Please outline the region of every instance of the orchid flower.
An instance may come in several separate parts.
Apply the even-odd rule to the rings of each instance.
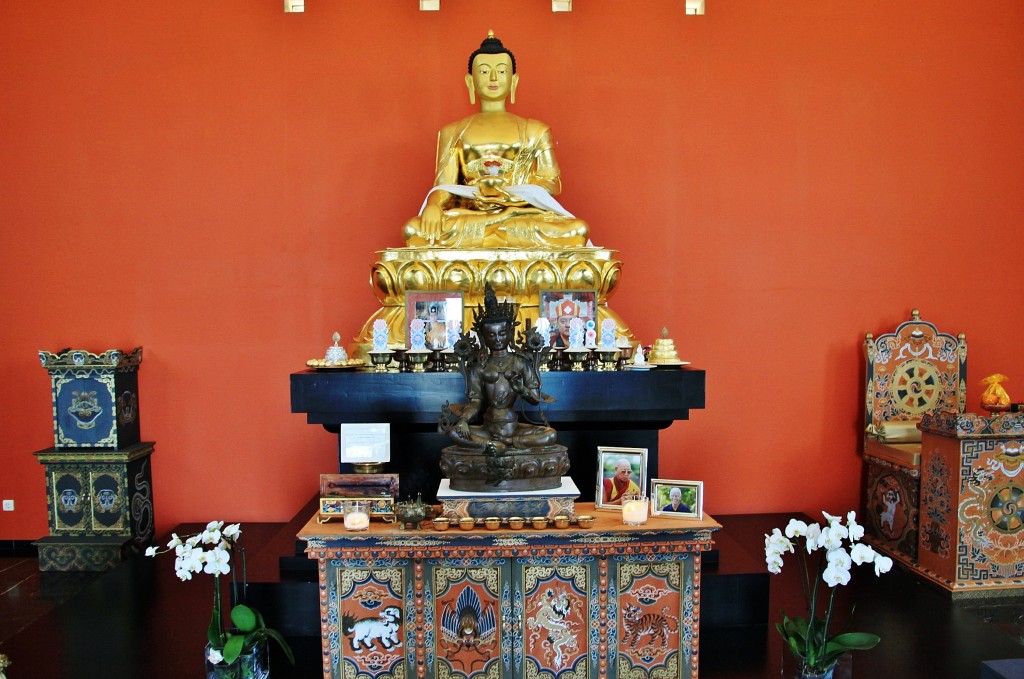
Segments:
[[[152,545],[146,548],[144,555],[154,557],[161,553],[173,551],[175,555],[174,573],[181,581],[190,581],[196,573],[213,574],[213,611],[207,631],[209,646],[207,658],[212,665],[223,663],[231,665],[244,653],[251,653],[256,643],[265,643],[267,638],[274,638],[294,665],[294,656],[286,641],[277,631],[267,628],[259,613],[244,604],[236,604],[230,612],[230,618],[236,629],[230,633],[225,630],[222,605],[220,576],[231,574],[232,587],[238,587],[232,570],[232,553],[236,547],[241,551],[242,575],[242,592],[245,593],[245,563],[244,550],[237,544],[241,534],[240,524],[236,523],[225,526],[224,521],[210,521],[203,530],[183,539],[173,532],[164,550]]]
[[[878,553],[870,546],[859,541],[865,536],[865,529],[857,523],[855,512],[851,511],[844,516],[823,512],[825,526],[792,518],[782,532],[777,528],[765,536],[765,555],[767,570],[775,575],[781,572],[785,552],[795,553],[798,558],[808,618],[790,618],[783,613],[783,621],[775,626],[791,651],[802,659],[806,667],[818,671],[826,671],[835,664],[842,655],[853,650],[865,650],[877,645],[879,636],[867,633],[845,632],[830,636],[836,588],[851,582],[853,565],[872,564],[876,576],[889,571],[893,564],[892,559]],[[831,589],[826,605],[822,606],[825,596],[818,597],[821,582]],[[813,555],[817,550],[819,554],[816,562]]]

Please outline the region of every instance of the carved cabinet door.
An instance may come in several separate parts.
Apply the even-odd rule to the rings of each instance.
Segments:
[[[651,554],[642,557],[614,558],[610,564],[609,613],[608,639],[609,657],[619,679],[679,679],[696,677],[695,640],[694,629],[697,617],[697,602],[694,584],[694,558],[688,554],[677,554],[667,557]]]
[[[426,602],[424,635],[426,667],[432,668],[435,679],[497,679],[517,676],[511,672],[514,636],[511,626],[511,587],[509,558],[457,559],[430,561],[426,579]]]
[[[515,630],[514,675],[526,679],[556,678],[561,679],[583,679],[599,676],[596,649],[599,643],[601,614],[598,583],[595,574],[595,557],[578,557],[566,556],[555,558],[535,557],[517,560],[513,607],[516,621]]]
[[[358,677],[368,679],[404,679],[415,675],[416,651],[416,620],[415,595],[410,578],[411,560],[393,560],[386,562],[365,563],[329,561],[329,572],[333,571],[326,594],[329,600],[326,651],[332,679],[344,677]]]

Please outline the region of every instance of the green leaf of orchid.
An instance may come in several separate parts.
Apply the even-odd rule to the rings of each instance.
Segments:
[[[851,632],[840,634],[828,641],[826,652],[831,653],[838,651],[843,652],[851,650],[867,650],[872,648],[880,642],[880,637],[876,635],[868,633]]]
[[[257,615],[254,610],[243,604],[239,604],[232,609],[230,615],[232,622],[240,632],[247,634],[257,629]]]
[[[220,631],[220,611],[215,607],[211,615],[211,621],[207,631],[207,635],[208,641],[213,648],[219,649],[223,646],[224,640],[221,636]]]
[[[224,648],[222,653],[225,663],[230,664],[236,661],[242,652],[245,638],[241,635],[233,635],[228,638],[224,645]]]
[[[809,622],[806,618],[789,618],[784,616],[784,620],[783,625],[786,632],[786,636],[798,638],[802,643],[806,643],[808,638]]]
[[[799,643],[792,637],[787,639],[791,650],[794,655],[798,657],[802,657],[805,655],[805,651]]]

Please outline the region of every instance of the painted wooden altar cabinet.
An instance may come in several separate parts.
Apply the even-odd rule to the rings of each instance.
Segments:
[[[991,417],[968,413],[941,412],[927,415],[922,419],[921,480],[917,561],[912,565],[923,575],[956,595],[975,595],[1024,589],[1024,450],[1024,413],[1006,413]]]
[[[638,679],[697,678],[698,671],[701,553],[710,548],[712,533],[721,526],[709,517],[699,520],[652,517],[644,527],[625,526],[618,512],[598,511],[596,524],[590,529],[490,530],[479,527],[469,531],[404,530],[392,524],[373,523],[367,532],[348,532],[339,524],[318,524],[314,518],[299,532],[309,558],[318,560],[324,679],[363,677],[370,679],[425,678],[455,679],[628,677]]]

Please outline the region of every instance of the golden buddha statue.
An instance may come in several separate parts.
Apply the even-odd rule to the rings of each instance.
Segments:
[[[491,31],[478,50],[471,54],[465,80],[471,104],[480,99],[480,111],[445,127],[439,132],[435,180],[419,214],[408,222],[403,232],[407,245],[462,248],[525,247],[581,247],[587,243],[588,225],[564,209],[554,198],[561,190],[560,172],[553,151],[549,128],[542,122],[518,116],[506,110],[506,99],[514,103],[519,77],[514,56]]]
[[[409,293],[443,291],[461,294],[465,309],[483,302],[485,282],[489,281],[497,293],[518,304],[519,322],[535,322],[540,315],[539,294],[542,290],[596,291],[596,313],[615,321],[618,334],[632,341],[633,335],[606,301],[618,283],[621,266],[614,251],[590,245],[588,224],[570,213],[553,197],[561,191],[560,171],[554,156],[549,128],[541,122],[507,112],[505,102],[514,103],[519,78],[513,54],[490,32],[469,59],[469,71],[465,78],[471,105],[479,104],[479,111],[445,127],[439,132],[435,180],[419,212],[402,229],[406,247],[381,250],[371,272],[371,283],[382,307],[365,322],[354,348],[366,351],[372,343],[374,322],[384,320],[389,342],[400,347],[408,338],[407,302]]]

